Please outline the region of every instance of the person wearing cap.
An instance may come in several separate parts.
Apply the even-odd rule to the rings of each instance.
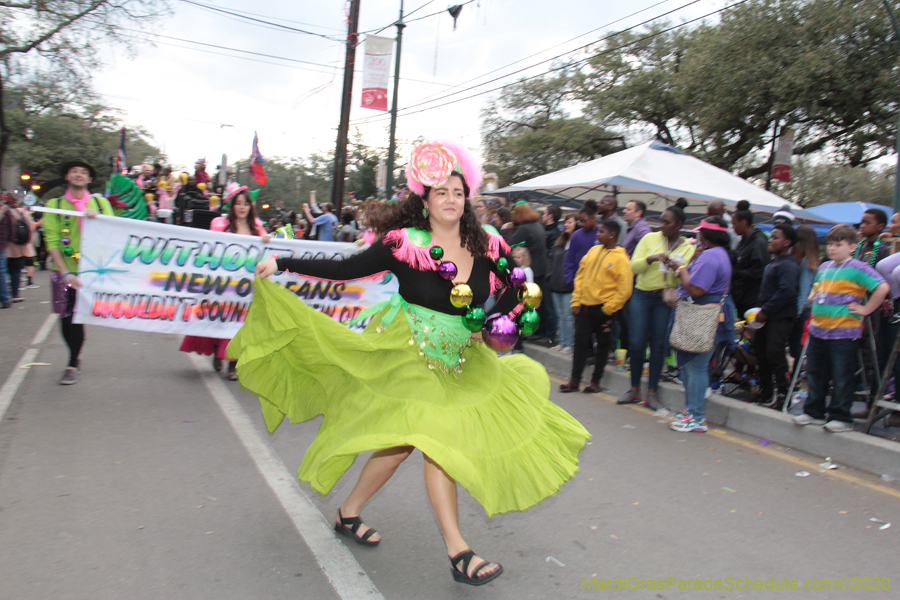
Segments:
[[[732,265],[728,251],[730,240],[726,221],[720,217],[707,216],[696,230],[699,239],[692,259],[688,265],[676,258],[667,259],[667,266],[674,272],[680,283],[677,293],[679,299],[692,298],[695,304],[718,304],[729,291],[732,277]],[[691,353],[677,350],[676,355],[685,389],[686,409],[670,424],[670,428],[679,432],[707,432],[707,424],[705,416],[706,392],[709,382],[709,364],[715,345],[706,353]],[[734,336],[733,320],[724,318],[720,322],[716,340]]]
[[[78,277],[82,218],[47,212],[43,218],[43,225],[45,245],[53,261],[53,270],[51,274],[53,309],[60,316],[62,335],[69,349],[69,361],[60,381],[60,385],[71,385],[77,382],[77,374],[80,369],[80,354],[84,340],[84,326],[73,322],[77,289],[83,285]],[[63,164],[60,173],[68,184],[63,197],[51,199],[46,203],[46,207],[82,212],[90,219],[100,214],[114,216],[113,210],[108,200],[102,196],[90,194],[87,188],[97,173],[94,167],[85,161],[75,160]]]
[[[11,306],[8,286],[7,281],[7,266],[6,253],[10,240],[13,238],[14,232],[12,213],[8,208],[5,203],[0,202],[0,308],[5,309]]]

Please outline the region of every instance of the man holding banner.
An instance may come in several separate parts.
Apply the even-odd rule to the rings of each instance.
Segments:
[[[84,325],[72,321],[75,310],[76,291],[82,284],[78,276],[79,270],[82,219],[74,215],[75,211],[84,213],[89,218],[94,218],[100,213],[112,216],[113,211],[108,199],[88,193],[87,187],[96,175],[96,169],[85,161],[75,160],[63,164],[60,171],[67,184],[67,188],[62,198],[55,198],[47,201],[46,208],[62,210],[59,212],[46,212],[43,218],[44,239],[47,250],[53,260],[53,271],[51,275],[53,310],[60,315],[62,334],[70,353],[68,365],[60,381],[60,385],[71,385],[77,382],[77,375],[80,365],[79,357],[84,338]]]

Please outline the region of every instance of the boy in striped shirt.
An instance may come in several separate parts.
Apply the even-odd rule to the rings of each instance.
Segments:
[[[835,433],[853,430],[851,410],[855,385],[855,373],[858,368],[858,352],[863,331],[863,319],[879,307],[889,291],[888,284],[872,267],[852,257],[858,238],[856,230],[848,225],[836,225],[827,235],[827,253],[830,260],[820,266],[809,299],[812,304],[807,355],[807,376],[809,396],[804,406],[804,413],[793,418],[796,425],[823,424],[826,430]],[[830,404],[826,407],[829,379],[834,383]],[[867,292],[870,298],[863,306]]]

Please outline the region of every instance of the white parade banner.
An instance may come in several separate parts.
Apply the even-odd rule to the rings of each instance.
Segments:
[[[363,64],[362,95],[361,107],[383,111],[388,111],[387,92],[390,70],[390,62],[394,39],[368,35],[365,42],[365,51]]]
[[[93,219],[83,218],[80,262],[78,276],[83,286],[78,291],[74,322],[161,333],[193,335],[231,339],[244,322],[252,299],[256,263],[272,256],[311,259],[342,260],[359,249],[354,244],[346,243],[272,239],[265,244],[257,237],[99,215]],[[272,280],[286,288],[307,304],[345,324],[368,306],[390,298],[398,289],[396,280],[390,272],[345,282],[334,282],[286,272],[272,276]],[[360,331],[366,322],[352,325]]]

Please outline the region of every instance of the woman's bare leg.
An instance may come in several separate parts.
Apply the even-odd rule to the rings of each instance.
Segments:
[[[354,488],[340,508],[341,515],[345,518],[357,517],[362,507],[390,478],[396,471],[399,466],[411,453],[415,448],[411,446],[403,446],[378,451],[372,454],[364,467]],[[370,528],[363,524],[357,532],[357,536],[362,536]],[[369,539],[374,542],[379,540],[380,536],[376,533]]]
[[[426,490],[446,543],[448,555],[453,557],[470,548],[462,537],[459,527],[456,482],[438,465],[425,455],[424,474]],[[471,560],[468,571],[470,576],[484,563],[482,558]],[[493,564],[480,572],[479,576],[489,575],[498,569],[499,565]]]

